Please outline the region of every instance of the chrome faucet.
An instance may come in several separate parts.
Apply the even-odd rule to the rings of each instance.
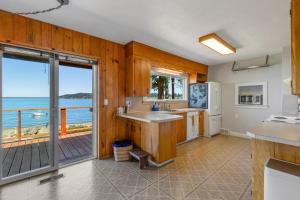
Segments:
[[[164,111],[171,111],[171,104],[169,104],[166,102],[162,102],[161,110],[162,109]]]

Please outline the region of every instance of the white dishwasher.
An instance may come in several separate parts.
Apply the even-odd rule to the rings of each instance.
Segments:
[[[191,140],[198,137],[199,135],[199,112],[188,112],[187,115],[187,140]]]
[[[295,164],[273,159],[270,159],[267,163],[264,170],[264,200],[300,200],[300,165]]]

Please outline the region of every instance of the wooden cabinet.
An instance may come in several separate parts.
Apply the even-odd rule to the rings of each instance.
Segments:
[[[300,149],[299,147],[267,141],[252,139],[252,200],[264,200],[264,170],[266,162],[271,158],[273,158],[297,164],[300,164]]]
[[[187,138],[187,113],[180,113],[182,114],[177,114],[175,115],[179,115],[183,116],[183,119],[181,120],[176,121],[176,129],[177,143],[179,143],[185,141]]]
[[[142,130],[141,145],[143,150],[151,154],[151,157],[154,162],[159,165],[167,161],[169,161],[175,158],[176,156],[176,135],[174,134],[176,125],[176,121],[169,121],[171,122],[157,123],[150,123],[142,122]]]
[[[126,135],[128,135],[128,138],[132,140],[135,148],[139,148],[147,152],[151,155],[152,160],[158,165],[170,160],[174,159],[176,155],[176,134],[174,134],[177,121],[166,122],[160,123],[152,123],[144,122],[128,119],[126,121]]]
[[[189,76],[189,83],[205,83],[207,80],[207,74],[194,73],[190,73]]]
[[[176,129],[177,143],[183,142],[187,140],[187,114],[186,112],[184,113],[179,113],[181,114],[176,113],[176,115],[180,115],[184,117],[182,118],[184,119],[176,121]],[[199,136],[204,136],[204,119],[205,113],[204,111],[200,111],[199,114]]]
[[[151,64],[150,60],[143,58],[135,56],[130,56],[126,58],[126,95],[129,96],[148,96],[150,91],[150,84],[151,68]]]
[[[200,136],[204,136],[204,130],[205,132],[204,126],[205,126],[204,122],[205,112],[204,111],[200,111],[199,114],[199,134]]]
[[[141,148],[141,122],[133,120],[127,120],[127,131],[130,139],[133,141],[134,147]]]
[[[291,57],[292,63],[292,93],[295,95],[300,95],[300,8],[300,0],[292,0],[291,5],[291,35],[292,41],[291,40],[292,54],[291,52],[292,59]]]
[[[150,83],[151,67],[152,65],[157,68],[161,68],[188,73],[196,81],[202,81],[207,80],[208,66],[198,63],[192,61],[149,46],[133,41],[125,45],[126,63],[127,68],[126,79],[126,96],[149,96]]]

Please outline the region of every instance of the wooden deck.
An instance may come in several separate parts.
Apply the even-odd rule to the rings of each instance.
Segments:
[[[22,145],[17,145],[13,143],[8,147],[7,143],[3,149],[3,177],[11,176],[28,171],[40,168],[49,165],[49,141],[46,139],[42,140],[37,140],[21,144]],[[92,155],[92,133],[86,134],[75,134],[71,136],[66,137],[58,139],[58,154],[60,163],[69,163],[73,161],[86,158]]]

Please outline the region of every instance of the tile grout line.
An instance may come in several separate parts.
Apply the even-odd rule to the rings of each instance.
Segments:
[[[146,189],[150,187],[156,183],[158,183],[160,181],[166,179],[169,175],[170,177],[170,173],[169,172],[167,176],[166,174],[166,176],[156,180],[148,186],[143,189],[142,190],[137,192],[131,196],[129,197],[131,198],[137,194],[141,193],[146,190]],[[144,178],[150,182],[151,182],[150,180],[140,173],[139,169],[129,169],[134,171],[136,172]],[[162,192],[170,198],[174,200],[175,200],[171,195],[163,191]],[[206,143],[203,145],[208,145],[208,144],[213,142],[214,141],[210,141]],[[175,171],[179,170],[183,168],[183,166],[182,166],[177,169],[175,169]],[[208,152],[212,151],[210,150],[206,151]],[[171,172],[172,175],[175,172]],[[128,168],[130,167],[125,166]],[[205,147],[200,147],[203,148]]]
[[[245,147],[241,147],[239,148],[243,150],[241,151],[240,151],[235,155],[234,155],[225,162],[224,163],[224,164],[220,166],[220,167],[215,170],[201,182],[197,185],[195,187],[193,190],[183,197],[183,199],[185,199],[193,192],[197,189],[212,176],[223,168],[226,164],[239,155],[247,148]],[[215,141],[209,141],[209,142],[205,144],[207,145],[214,142]],[[211,152],[212,150],[213,149],[209,150],[206,152]],[[167,194],[166,192],[165,194]]]
[[[207,181],[207,179],[213,175],[223,167],[225,166],[223,165],[227,165],[226,164],[237,156],[241,154],[241,151],[242,153],[243,151],[244,149],[241,147],[241,149],[243,149],[243,150],[238,152],[237,154],[232,156],[232,158],[230,158],[225,162],[224,163],[224,164],[214,171],[206,178],[201,182],[200,181],[199,185],[196,185],[194,189],[182,198],[184,199],[186,198],[193,192],[201,185],[206,181]],[[172,198],[173,200],[174,198],[167,193],[163,191],[163,193]],[[159,181],[165,179],[166,177],[170,175],[169,173],[167,176],[157,181]],[[214,142],[212,141],[207,142],[209,143],[205,143],[208,145],[208,144]],[[213,150],[209,150],[206,152],[210,152]],[[180,169],[184,168],[182,167],[178,168]]]
[[[152,182],[142,174],[140,173],[139,169],[136,169],[132,167],[124,165],[127,169],[134,173],[136,173],[142,177],[149,182],[150,182],[150,184],[144,188],[127,197],[116,187],[102,171],[103,170],[99,170],[100,172],[105,178],[119,193],[123,198],[127,200],[132,198],[136,195],[143,192],[156,183],[167,178],[169,175],[170,177],[170,173],[164,177],[158,179]],[[235,155],[234,155],[230,158],[222,165],[206,178],[196,186],[195,187],[195,188],[184,197],[183,198],[185,199],[187,197],[198,188],[205,182],[213,175],[221,169],[230,161],[240,154],[244,149],[239,153]],[[163,191],[162,191],[165,195],[174,200],[174,198],[169,194]],[[210,141],[204,144],[206,146],[214,142],[215,141]],[[175,171],[176,171],[185,167],[183,166],[181,166],[174,170]],[[213,150],[211,149],[212,150],[207,150],[207,152],[211,152]],[[172,175],[175,172],[171,172]]]
[[[131,198],[138,194],[143,192],[147,189],[152,186],[156,183],[157,183],[162,180],[166,179],[170,174],[167,175],[152,182],[147,178],[139,172],[139,169],[135,170],[134,168],[133,171],[135,171],[144,178],[152,184],[149,184],[148,186],[141,190],[137,192],[131,196],[129,197]],[[174,200],[176,200],[173,197],[168,194],[164,192],[162,192],[170,198]],[[180,168],[176,169],[177,170],[182,168],[184,167],[178,167]]]
[[[240,148],[243,149],[238,153],[230,158],[222,165],[206,178],[190,192],[182,199],[185,199],[192,193],[207,181],[207,180],[218,172],[227,164],[232,160],[242,153],[244,149],[246,149],[246,147],[244,148]]]
[[[161,180],[165,179],[168,175],[162,178],[152,182],[144,176],[143,175],[139,173],[138,169],[133,169],[128,166],[123,166],[125,167],[129,170],[134,173],[135,172],[150,183],[149,185],[148,185],[144,188],[127,197],[110,181],[108,177],[106,177],[106,176],[100,169],[100,172],[111,185],[121,194],[124,199],[128,200],[135,196],[136,195],[140,193],[141,193],[147,189],[152,186],[160,180]],[[170,198],[173,199],[175,198]]]
[[[150,187],[156,183],[158,183],[160,181],[166,179],[169,175],[170,177],[170,173],[167,173],[169,174],[163,177],[158,179],[148,186],[142,190],[136,193],[129,198],[131,198],[135,196],[136,194],[141,193],[146,190],[146,189]],[[162,192],[162,193],[169,197],[171,199],[175,200],[175,198],[174,198],[169,194],[163,191]],[[140,175],[149,181],[150,181],[150,180],[146,178],[146,177],[141,174],[140,174],[139,170],[136,170]],[[179,167],[180,168],[173,170],[175,171],[179,170],[183,168],[183,166]],[[214,141],[210,141],[205,144],[203,145],[208,145],[210,143]],[[175,172],[171,172],[172,175]]]
[[[110,181],[108,177],[106,177],[106,176],[102,171],[102,170],[98,168],[97,172],[99,169],[99,173],[114,187],[112,188],[115,188],[117,192],[121,195],[123,199],[128,200],[128,199],[115,185]]]
[[[244,190],[241,194],[239,198],[239,200],[243,200],[242,199],[245,195],[249,187],[251,187],[251,181],[252,183],[251,179],[250,179],[247,185]]]

